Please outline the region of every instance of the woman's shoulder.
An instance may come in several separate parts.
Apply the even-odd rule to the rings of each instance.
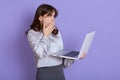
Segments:
[[[32,30],[34,29],[30,29],[28,32],[28,35],[37,35],[35,36],[39,35],[39,37],[42,33],[43,32]]]
[[[41,34],[41,31],[36,31],[32,29],[31,28],[28,32],[28,34],[30,33],[39,34],[37,33]]]
[[[30,33],[35,33],[37,32],[32,29],[31,29],[27,32]]]

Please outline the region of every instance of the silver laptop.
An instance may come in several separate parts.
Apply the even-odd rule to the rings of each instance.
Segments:
[[[50,55],[64,58],[74,59],[78,60],[82,55],[84,53],[86,53],[87,54],[91,44],[96,31],[92,31],[94,32],[87,33],[84,40],[81,48],[80,51],[71,51],[65,50],[61,50],[58,52]]]

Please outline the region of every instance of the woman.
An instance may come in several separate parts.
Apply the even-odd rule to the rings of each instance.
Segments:
[[[63,49],[63,44],[61,35],[59,31],[55,25],[55,18],[57,17],[58,13],[56,9],[52,6],[47,4],[43,4],[41,5],[37,8],[33,22],[30,27],[30,28],[27,32],[27,37],[30,44],[35,54],[35,58],[37,63],[36,66],[37,64],[37,73],[36,80],[65,80],[64,74],[63,71],[63,60],[62,58],[50,56],[50,54],[55,53],[58,51]],[[66,59],[66,60],[68,64],[67,66],[71,65],[73,62],[73,60]]]

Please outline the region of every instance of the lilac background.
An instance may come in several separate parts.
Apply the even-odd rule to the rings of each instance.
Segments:
[[[81,47],[85,34],[88,32],[96,30],[96,34],[88,54],[85,59],[77,61],[75,61],[75,64],[65,70],[65,72],[66,80],[120,80],[120,50],[120,17],[120,0],[63,0],[65,1],[57,0],[10,0],[12,1],[6,0],[1,0],[0,3],[0,57],[0,80],[35,80],[36,70],[33,58],[34,57],[25,35],[25,31],[27,30],[33,19],[34,13],[39,4],[45,3],[49,3],[57,8],[59,12],[59,16],[56,20],[56,24],[61,32],[63,37],[64,45],[66,49],[77,50]]]

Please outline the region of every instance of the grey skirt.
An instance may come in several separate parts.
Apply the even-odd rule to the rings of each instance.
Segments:
[[[47,67],[37,68],[37,71],[36,80],[65,80],[65,78],[63,70],[63,65],[59,65],[57,66]]]

